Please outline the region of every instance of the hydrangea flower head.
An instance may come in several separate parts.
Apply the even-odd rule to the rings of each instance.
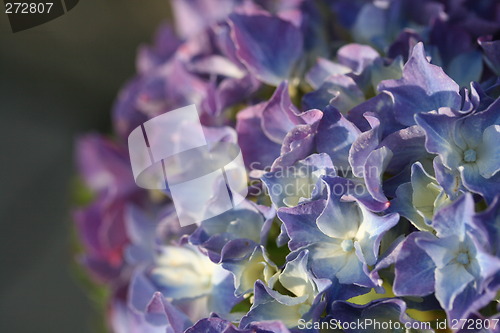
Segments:
[[[76,146],[76,161],[81,179],[91,198],[73,214],[82,248],[77,258],[95,282],[107,291],[109,331],[120,333],[298,333],[341,332],[330,323],[367,321],[399,324],[413,332],[431,332],[439,320],[446,317],[450,331],[458,331],[452,320],[470,320],[483,325],[480,332],[495,332],[494,321],[499,318],[498,295],[500,288],[500,100],[500,40],[500,6],[497,1],[313,0],[173,0],[172,5],[175,26],[161,25],[152,45],[140,46],[137,59],[137,75],[120,91],[112,113],[114,134],[108,138],[94,133],[80,138]],[[127,136],[148,120],[193,103],[197,107],[202,130],[208,144],[223,142],[239,146],[249,180],[238,179],[249,195],[229,210],[193,225],[180,226],[171,189],[147,190],[136,186],[129,160]],[[179,159],[178,169],[204,169],[193,161]],[[191,130],[177,137],[177,143],[192,142]],[[222,181],[209,189],[214,193],[230,190]],[[364,332],[362,326],[342,328],[342,332]],[[187,200],[206,194],[200,185]],[[212,203],[201,206],[202,211],[218,208]]]

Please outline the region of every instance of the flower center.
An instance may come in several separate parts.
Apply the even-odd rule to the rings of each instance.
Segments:
[[[475,162],[477,157],[476,155],[476,151],[472,149],[469,149],[464,152],[464,161],[469,163],[474,162]]]
[[[459,253],[456,259],[459,264],[465,265],[469,264],[469,257],[467,253],[462,252],[460,253]]]
[[[354,243],[352,239],[345,239],[347,240],[343,240],[341,244],[341,248],[346,252],[351,252],[354,248]]]

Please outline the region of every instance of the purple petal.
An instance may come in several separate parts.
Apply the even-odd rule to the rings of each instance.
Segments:
[[[268,138],[263,131],[261,125],[262,114],[266,104],[265,102],[249,107],[239,112],[237,118],[236,130],[238,134],[238,141],[241,148],[244,161],[248,169],[255,170],[263,170],[271,166],[275,159],[280,155],[281,145]]]
[[[337,51],[337,56],[339,63],[350,68],[355,73],[359,74],[366,68],[372,64],[375,60],[380,57],[379,53],[371,47],[366,45],[357,44],[349,44],[342,47]]]
[[[324,112],[324,115],[318,127],[318,132],[315,139],[318,152],[327,153],[331,158],[334,166],[341,168],[341,172],[348,172],[350,168],[349,158],[351,146],[361,133],[358,128],[344,117],[338,110],[333,107],[327,107]]]
[[[275,161],[272,166],[272,169],[279,167],[292,165],[298,161],[305,158],[314,152],[314,145],[315,137],[319,123],[323,115],[322,111],[316,110],[310,110],[298,115],[310,123],[302,125],[298,125],[289,132],[287,134],[282,144],[281,151],[281,155]]]
[[[281,143],[289,131],[299,124],[304,123],[296,116],[299,112],[291,102],[288,90],[288,85],[286,82],[282,82],[276,89],[273,95],[266,105],[262,113],[262,128],[267,137],[277,143]]]
[[[237,55],[247,67],[249,71],[262,81],[268,84],[276,86],[282,81],[291,77],[295,62],[298,60],[302,53],[303,42],[300,30],[291,23],[276,17],[261,14],[249,15],[233,14],[230,17],[230,23],[232,30],[232,36],[237,48]],[[277,40],[275,36],[281,36]]]
[[[380,123],[378,119],[373,117],[372,124],[373,124],[371,129],[364,132],[359,135],[352,144],[349,151],[349,163],[352,167],[354,176],[359,177],[363,177],[365,168],[366,162],[371,152],[377,148],[379,144],[381,136]]]
[[[278,216],[285,225],[287,233],[290,238],[289,247],[292,251],[311,244],[322,241],[329,242],[331,239],[318,229],[316,224],[316,220],[323,210],[325,206],[325,201],[320,200],[308,203],[307,203],[291,208],[280,208],[278,211]]]
[[[142,46],[139,50],[136,62],[136,66],[139,73],[146,73],[150,71],[168,60],[175,52],[181,43],[180,39],[176,36],[171,28],[168,24],[161,25],[156,32],[154,45],[150,46]]]
[[[413,232],[404,241],[398,251],[395,266],[395,276],[393,288],[394,293],[398,296],[425,296],[434,292],[434,278],[435,264],[425,251],[420,248],[414,241],[418,238],[425,238],[429,235],[424,232]]]
[[[484,52],[486,59],[485,59],[490,68],[498,75],[500,75],[500,40],[491,41],[483,37],[484,38],[479,38],[478,42]]]
[[[168,328],[172,330],[172,333],[181,333],[192,324],[185,314],[180,311],[167,301],[161,293],[156,292],[147,306],[146,309],[145,317],[147,321],[156,326],[161,326],[168,325]]]
[[[84,178],[86,185],[96,192],[110,192],[116,194],[123,195],[130,194],[138,190],[133,177],[128,154],[126,148],[119,145],[101,136],[95,134],[91,134],[80,138],[77,143],[76,149],[77,159],[77,165],[80,173]]]
[[[202,32],[205,28],[228,16],[241,1],[237,0],[207,0],[173,0],[172,5],[174,13],[177,31],[185,38],[194,36],[198,33]]]

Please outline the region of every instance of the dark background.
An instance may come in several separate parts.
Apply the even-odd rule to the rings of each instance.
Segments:
[[[22,32],[12,33],[3,7],[0,14],[0,332],[13,333],[63,333],[95,332],[98,315],[91,303],[85,288],[78,281],[73,265],[71,233],[72,182],[74,177],[73,146],[77,135],[90,131],[110,131],[110,110],[119,89],[134,73],[136,51],[139,44],[150,42],[157,25],[166,19],[169,11],[169,0],[81,0],[79,4],[65,15],[43,25]]]

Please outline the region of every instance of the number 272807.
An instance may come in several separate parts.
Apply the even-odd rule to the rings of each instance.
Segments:
[[[42,3],[34,3],[10,2],[5,3],[5,13],[10,14],[37,14],[50,13],[51,7],[52,9],[53,4],[52,2]]]

